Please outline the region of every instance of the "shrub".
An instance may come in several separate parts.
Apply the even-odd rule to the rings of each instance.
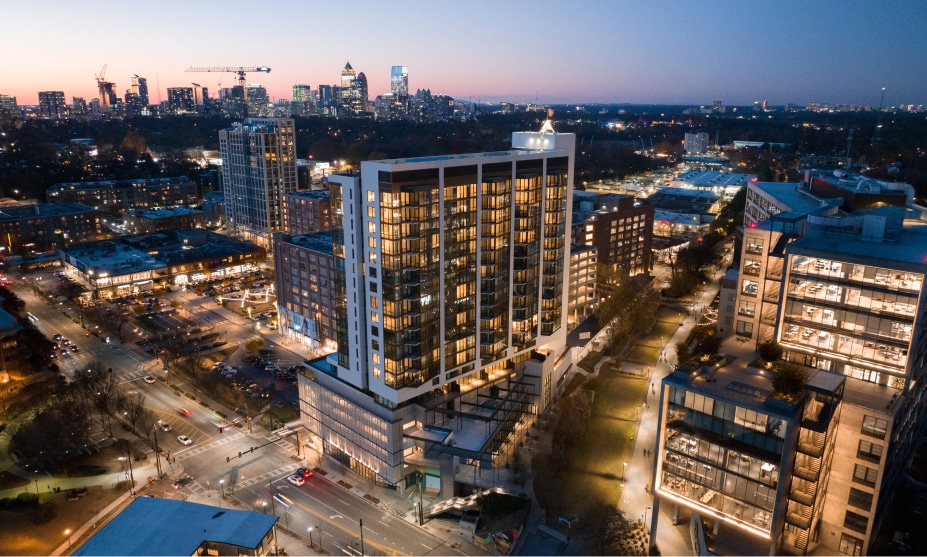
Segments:
[[[194,396],[190,393],[184,393],[184,396],[189,399],[193,400],[194,398]]]

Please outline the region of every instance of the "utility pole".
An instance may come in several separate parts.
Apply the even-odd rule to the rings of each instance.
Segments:
[[[157,431],[158,425],[155,425],[153,432],[154,433],[155,453],[155,459],[157,467],[159,481],[162,476],[162,473],[160,459],[160,452],[158,444],[158,438]]]
[[[363,530],[363,523],[362,519],[359,519],[360,535],[360,544],[361,556],[365,555],[364,545]]]
[[[130,452],[130,444],[128,439],[125,439],[126,445],[126,456],[128,463],[129,467],[130,479],[130,491],[133,496],[135,495],[134,473],[132,466],[132,460]]]

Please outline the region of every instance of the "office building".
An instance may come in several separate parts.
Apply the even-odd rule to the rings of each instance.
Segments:
[[[45,91],[38,93],[39,101],[39,113],[44,118],[55,120],[68,118],[68,110],[63,91]]]
[[[296,236],[329,230],[332,228],[332,218],[330,196],[330,190],[306,190],[287,193],[283,197],[284,230],[287,234]]]
[[[597,256],[597,250],[595,246],[578,244],[571,244],[570,255],[568,305],[568,330],[571,330],[591,314],[597,302],[596,280],[598,263]]]
[[[300,116],[314,112],[313,108],[311,85],[297,84],[292,86],[292,102],[291,107],[294,116]]]
[[[265,88],[258,84],[249,84],[245,89],[247,109],[247,113],[249,117],[268,117],[273,116],[273,108]]]
[[[403,99],[409,96],[408,75],[408,69],[404,66],[392,66],[391,70],[390,81],[391,87],[390,91],[396,98]]]
[[[15,96],[6,95],[0,94],[0,113],[6,113],[10,117],[19,117],[20,113],[17,105],[17,101]]]
[[[511,151],[362,162],[360,174],[331,174],[337,352],[310,362],[310,370],[298,378],[302,423],[321,440],[324,452],[368,480],[404,489],[413,484],[444,497],[453,496],[456,484],[478,485],[509,458],[514,430],[550,405],[559,376],[570,368],[569,358],[562,358],[566,348],[567,275],[575,135],[554,133],[548,123],[541,133],[514,133]]]
[[[714,522],[716,535],[746,535],[767,545],[769,554],[866,554],[880,529],[927,426],[927,408],[923,404],[927,366],[927,332],[917,324],[927,309],[923,275],[927,269],[927,209],[915,205],[906,184],[859,183],[850,175],[817,186],[828,198],[815,197],[810,190],[815,181],[782,185],[778,191],[764,183],[752,182],[747,190],[758,211],[746,217],[733,334],[751,343],[776,341],[784,350],[783,361],[809,373],[803,394],[785,401],[773,391],[769,370],[741,364],[715,368],[687,363],[663,382],[654,487],[657,501],[675,505],[674,513],[693,512]],[[848,212],[842,209],[859,205],[868,207]]]
[[[149,104],[149,100],[147,82],[146,78],[141,77],[137,75],[133,75],[131,79],[131,87],[130,92],[138,96],[139,102],[143,108],[147,108]]]
[[[272,233],[284,230],[282,199],[284,195],[297,189],[297,178],[294,121],[288,118],[248,118],[242,123],[235,123],[231,129],[220,130],[220,151],[222,159],[223,192],[225,197],[227,222],[230,233],[251,241],[269,250],[272,245]]]
[[[194,108],[197,114],[204,114],[209,112],[209,103],[208,88],[196,83],[192,83],[192,92]]]

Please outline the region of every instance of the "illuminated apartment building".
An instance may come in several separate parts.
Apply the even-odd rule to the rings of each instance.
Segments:
[[[898,206],[883,205],[892,192],[875,208],[845,213],[839,210],[847,201],[821,203],[813,213],[775,212],[761,223],[745,227],[735,335],[777,341],[785,351],[783,359],[810,372],[803,398],[792,405],[773,398],[767,370],[733,365],[707,372],[689,365],[664,380],[661,395],[661,418],[654,473],[655,497],[661,502],[676,505],[675,512],[695,512],[715,522],[715,530],[752,536],[769,544],[769,554],[867,554],[891,505],[927,424],[923,401],[927,382],[927,339],[924,276],[927,271],[927,210],[904,201]]]
[[[247,118],[244,123],[235,123],[231,129],[220,130],[220,147],[227,223],[230,232],[269,250],[272,244],[272,233],[284,230],[282,199],[284,195],[297,189],[294,120],[287,118]]]
[[[574,135],[554,133],[547,125],[542,133],[514,133],[511,151],[362,162],[360,175],[332,174],[332,196],[337,352],[312,362],[308,373],[298,379],[303,424],[322,440],[324,451],[370,481],[405,488],[414,482],[445,497],[453,495],[455,482],[478,483],[509,457],[513,432],[551,402],[558,376],[570,369],[566,349],[567,278]]]

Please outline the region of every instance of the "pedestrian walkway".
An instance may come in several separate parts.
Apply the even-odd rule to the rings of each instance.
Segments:
[[[629,520],[643,520],[649,529],[651,524],[653,507],[652,480],[659,413],[659,387],[662,380],[678,364],[675,352],[675,345],[686,340],[698,319],[698,314],[685,317],[681,325],[662,348],[663,362],[651,367],[651,383],[635,440],[635,447],[628,465],[624,489],[619,507]],[[688,533],[688,524],[672,525],[673,504],[665,504],[659,509],[660,519],[655,542],[662,555],[691,555],[693,551]],[[696,301],[696,307],[707,308],[715,297],[722,272],[718,271],[713,274]],[[637,372],[641,365],[622,363],[622,371]]]

